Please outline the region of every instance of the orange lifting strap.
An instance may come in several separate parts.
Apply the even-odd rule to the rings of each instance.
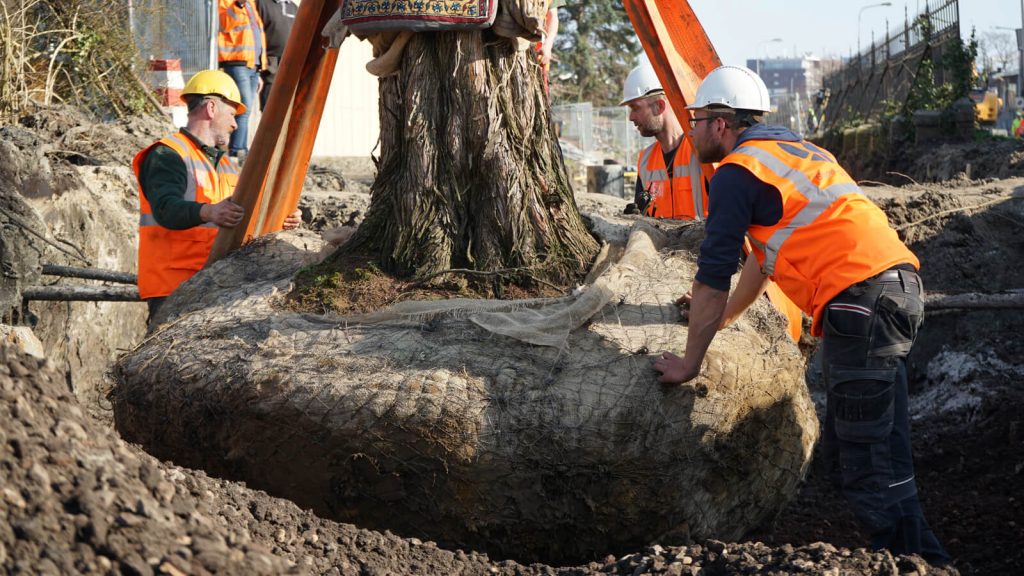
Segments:
[[[625,0],[624,5],[639,39],[662,84],[673,110],[681,119],[680,123],[688,138],[690,113],[686,109],[687,104],[694,101],[697,89],[705,75],[722,64],[715,49],[687,0]],[[775,308],[787,318],[788,332],[794,341],[799,341],[802,328],[802,315],[800,309],[773,283],[769,283],[766,293]]]
[[[234,199],[246,210],[242,222],[233,229],[223,229],[219,232],[208,260],[207,266],[255,237],[281,230],[285,218],[297,208],[313,147],[325,105],[339,50],[325,46],[327,40],[320,35],[327,23],[339,8],[341,0],[306,0],[301,3],[269,98],[235,191]]]

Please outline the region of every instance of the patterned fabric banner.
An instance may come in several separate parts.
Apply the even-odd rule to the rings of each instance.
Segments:
[[[494,20],[497,9],[497,0],[344,0],[342,10],[342,20],[354,32],[366,32],[398,30],[428,31],[478,29],[490,27]]]

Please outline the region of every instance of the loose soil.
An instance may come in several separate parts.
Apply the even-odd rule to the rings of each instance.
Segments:
[[[0,347],[0,568],[11,574],[288,574],[795,574],[953,574],[955,570],[928,567],[915,557],[899,557],[857,549],[866,542],[843,501],[818,468],[813,466],[798,498],[773,522],[741,543],[703,542],[673,549],[657,546],[572,567],[529,566],[468,551],[441,550],[434,544],[323,520],[289,502],[156,459],[119,439],[110,424],[84,410],[61,374],[51,365]],[[953,556],[961,575],[1017,574],[1024,563],[1024,415],[1024,316],[1019,311],[961,312],[929,314],[911,361],[915,455],[922,500],[930,522]],[[921,259],[924,284],[931,293],[1024,289],[1024,179],[1015,176],[1019,149],[1008,145],[992,174],[1004,179],[969,180],[961,177],[941,183],[867,188]],[[4,128],[3,141],[17,140],[27,146],[78,130],[84,141],[69,135],[38,173],[9,175],[26,196],[55,193],[75,174],[68,168],[76,162],[126,163],[137,148],[93,139],[102,129],[62,113]],[[897,170],[918,182],[926,182],[938,164],[995,154],[985,147],[952,152],[924,150]],[[158,135],[152,130],[129,126],[142,144]],[[591,201],[581,194],[581,204],[621,209],[603,199]],[[972,176],[984,177],[985,161],[972,163]],[[811,377],[812,394],[823,395]]]

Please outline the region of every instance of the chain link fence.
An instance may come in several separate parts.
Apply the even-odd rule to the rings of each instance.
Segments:
[[[555,124],[565,159],[584,165],[595,165],[611,163],[634,167],[640,151],[654,142],[654,138],[643,138],[628,119],[628,107],[593,107],[590,102],[579,103],[552,106],[552,120]]]
[[[217,14],[217,3],[212,0],[131,0],[129,4],[131,15],[131,28],[143,59],[180,59],[183,76],[186,80],[199,71],[216,67],[216,35],[219,25]]]

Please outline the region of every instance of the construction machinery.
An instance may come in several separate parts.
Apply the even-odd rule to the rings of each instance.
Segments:
[[[995,88],[979,88],[971,89],[969,96],[975,106],[976,116],[979,123],[982,127],[990,127],[996,124],[1003,102],[999,96]]]

